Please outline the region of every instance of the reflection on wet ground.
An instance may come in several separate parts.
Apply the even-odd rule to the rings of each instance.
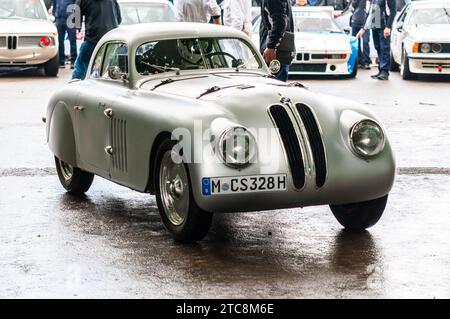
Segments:
[[[392,194],[387,212],[379,224],[369,231],[360,234],[343,232],[326,207],[240,214],[217,214],[210,233],[205,240],[195,245],[178,244],[172,240],[160,221],[154,197],[133,192],[99,179],[86,197],[78,198],[63,193],[54,176],[40,177],[5,177],[0,179],[1,241],[3,256],[0,260],[0,296],[30,296],[105,297],[368,297],[449,296],[450,279],[448,245],[433,238],[446,238],[442,233],[450,224],[448,209],[450,200],[434,196],[433,183],[423,183],[427,176],[402,176]],[[411,196],[418,202],[414,205],[400,195],[412,186],[415,190]],[[424,216],[423,202],[425,198],[437,198],[435,203]],[[444,188],[450,185],[449,179],[438,176],[434,183]],[[424,229],[416,229],[419,218]],[[431,235],[423,237],[423,230]]]

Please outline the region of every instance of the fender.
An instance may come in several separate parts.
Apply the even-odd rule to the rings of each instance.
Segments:
[[[54,106],[48,125],[48,143],[51,150],[58,158],[75,167],[77,166],[76,155],[76,146],[73,125],[72,119],[66,104],[61,101]]]

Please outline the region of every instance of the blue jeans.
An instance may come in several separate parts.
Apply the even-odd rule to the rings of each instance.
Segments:
[[[378,54],[379,62],[379,72],[384,71],[388,73],[389,75],[390,65],[390,37],[386,38],[384,38],[384,29],[372,29],[372,34],[375,48],[376,48]]]
[[[358,63],[361,65],[369,65],[371,64],[370,53],[370,32],[368,31],[366,32],[365,32],[362,38],[358,40],[358,45],[359,49],[358,54]],[[352,36],[356,36],[358,32],[362,29],[362,26],[352,26]]]
[[[90,60],[91,58],[96,45],[86,40],[81,44],[80,51],[75,63],[75,67],[72,75],[72,79],[78,79],[83,80],[85,79]]]
[[[70,43],[70,47],[71,61],[73,65],[77,58],[77,53],[76,32],[76,28],[69,28],[65,22],[57,22],[56,25],[58,33],[59,47],[59,57],[60,65],[64,65],[65,59],[65,36],[67,32]]]
[[[289,65],[282,65],[280,71],[276,74],[273,75],[277,78],[277,79],[281,81],[286,82],[288,81]]]

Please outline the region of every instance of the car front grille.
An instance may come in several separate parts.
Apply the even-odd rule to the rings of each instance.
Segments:
[[[0,37],[0,48],[5,48],[7,43],[7,38],[5,37]]]
[[[269,113],[276,127],[278,128],[280,137],[282,141],[290,168],[295,188],[300,189],[305,185],[305,170],[302,151],[296,132],[294,125],[287,110],[281,105],[272,105],[269,109]]]
[[[19,36],[18,46],[21,47],[39,47],[40,45],[40,41],[41,37],[39,36],[21,36],[20,38]]]
[[[296,108],[304,125],[308,135],[308,138],[312,153],[315,165],[316,175],[316,186],[319,188],[323,187],[325,183],[327,174],[326,156],[320,128],[318,123],[311,109],[307,105],[300,103],[296,104]]]
[[[326,68],[327,64],[309,64],[295,63],[290,66],[290,71],[295,72],[314,72],[321,73],[326,72]]]
[[[440,52],[445,53],[450,53],[450,43],[442,43],[442,51]]]

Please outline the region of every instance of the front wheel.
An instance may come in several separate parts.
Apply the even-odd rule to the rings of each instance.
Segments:
[[[168,140],[161,144],[157,152],[156,161],[155,178],[156,198],[158,206],[163,223],[176,240],[185,243],[192,243],[203,239],[209,230],[212,222],[212,213],[204,211],[198,207],[193,196],[187,166],[183,163],[176,164],[172,159],[172,150],[175,142]]]
[[[94,174],[86,172],[78,168],[72,166],[56,157],[55,156],[55,161],[57,173],[60,181],[62,185],[70,194],[79,195],[83,194],[88,191],[92,183],[94,178]]]
[[[411,80],[415,78],[415,74],[410,71],[410,68],[409,59],[406,52],[404,50],[403,54],[402,63],[400,70],[401,75],[404,80]]]
[[[388,195],[374,200],[350,204],[336,205],[330,205],[331,210],[338,221],[346,230],[355,231],[362,231],[376,224],[381,217],[385,209],[387,203]]]
[[[44,72],[46,76],[51,77],[55,77],[58,75],[59,69],[59,57],[57,54],[56,56],[44,64]]]

